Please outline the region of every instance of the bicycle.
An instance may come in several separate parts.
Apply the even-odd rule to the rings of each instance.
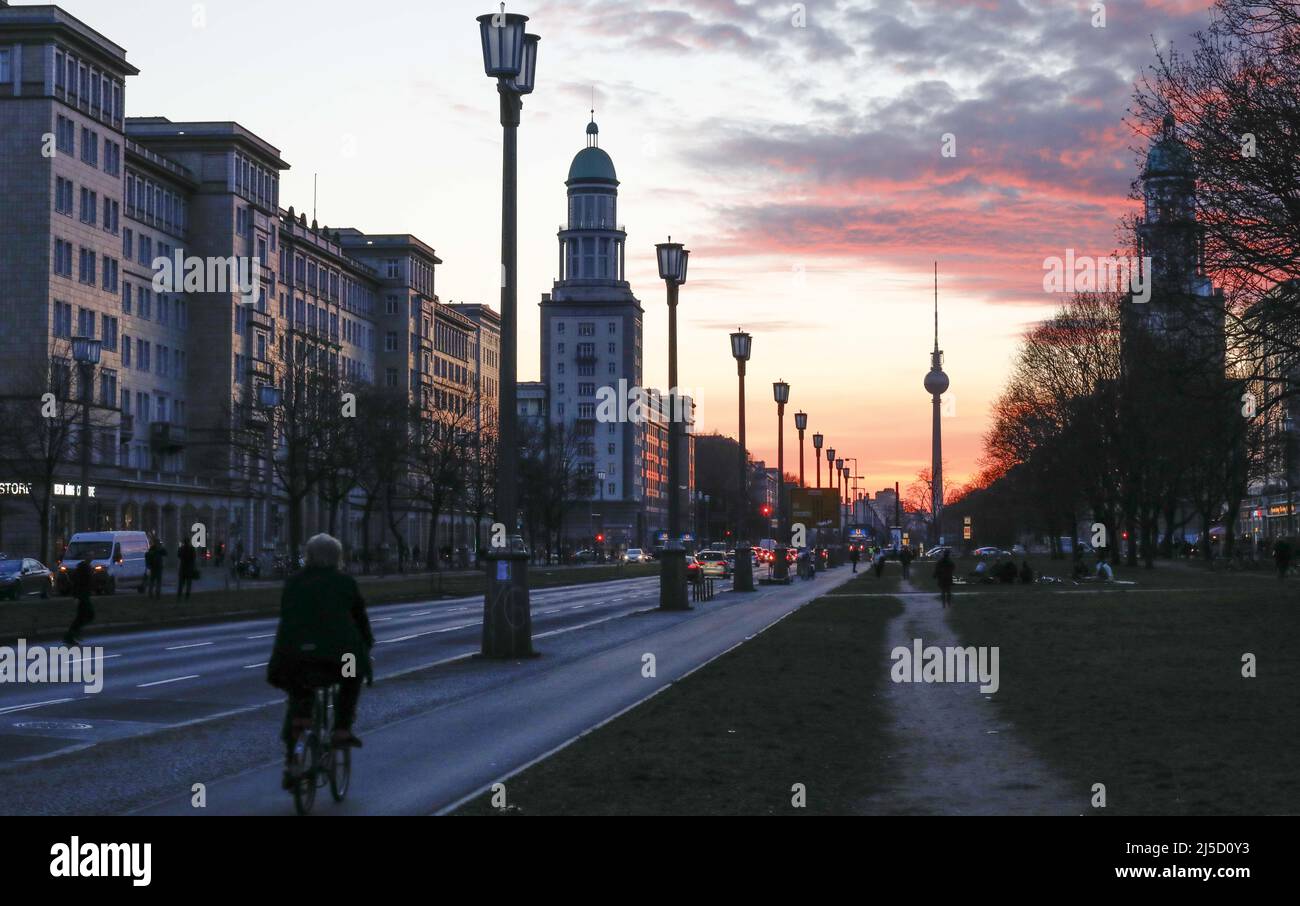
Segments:
[[[332,742],[329,717],[337,709],[338,685],[318,687],[314,691],[312,722],[310,728],[300,735],[294,745],[291,769],[293,776],[292,792],[297,815],[304,816],[309,814],[314,806],[317,790],[328,784],[335,803],[344,801],[350,786],[351,766],[351,746],[335,747]]]

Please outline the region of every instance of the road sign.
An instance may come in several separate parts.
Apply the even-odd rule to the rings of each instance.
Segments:
[[[833,528],[838,530],[840,526],[840,509],[837,489],[822,489],[794,488],[790,490],[791,522],[814,526],[827,523]]]

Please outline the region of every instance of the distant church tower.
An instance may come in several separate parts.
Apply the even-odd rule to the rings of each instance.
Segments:
[[[541,302],[541,379],[547,384],[551,424],[564,424],[576,439],[578,469],[591,488],[590,507],[585,501],[567,520],[571,531],[580,524],[584,534],[593,511],[602,514],[595,528],[606,533],[608,545],[641,545],[646,529],[641,503],[645,497],[643,427],[636,422],[597,423],[600,388],[624,386],[629,393],[642,386],[642,346],[643,310],[625,278],[625,233],[618,221],[618,180],[612,158],[599,147],[599,128],[593,118],[586,128],[586,146],[574,156],[567,178],[568,217],[558,234],[558,277]]]
[[[1124,326],[1132,340],[1134,331],[1141,331],[1146,339],[1168,344],[1196,357],[1222,364],[1224,357],[1224,302],[1222,292],[1215,289],[1204,271],[1203,231],[1196,218],[1196,175],[1190,151],[1177,136],[1175,118],[1171,114],[1165,116],[1160,133],[1149,151],[1142,175],[1144,214],[1137,227],[1138,257],[1152,259],[1148,279],[1153,291],[1149,303],[1126,300]]]

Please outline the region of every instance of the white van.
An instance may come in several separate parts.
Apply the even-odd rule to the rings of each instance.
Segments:
[[[145,556],[150,546],[149,537],[143,532],[98,532],[94,533],[78,533],[73,536],[56,568],[57,583],[60,593],[67,593],[70,587],[71,572],[83,559],[90,559],[94,572],[93,593],[112,595],[120,588],[144,591],[146,576]]]

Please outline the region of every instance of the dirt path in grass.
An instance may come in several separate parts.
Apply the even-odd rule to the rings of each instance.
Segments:
[[[1014,728],[999,717],[993,697],[980,692],[979,683],[885,683],[884,700],[892,719],[893,756],[900,780],[890,788],[861,802],[859,812],[878,815],[973,815],[996,814],[1033,815],[1077,815],[1089,810],[1088,787],[1072,788],[1016,737]],[[927,594],[904,579],[901,584],[903,613],[890,622],[882,655],[891,668],[890,652],[899,646],[911,649],[916,638],[926,646],[950,647],[961,644],[946,620],[937,594]]]

